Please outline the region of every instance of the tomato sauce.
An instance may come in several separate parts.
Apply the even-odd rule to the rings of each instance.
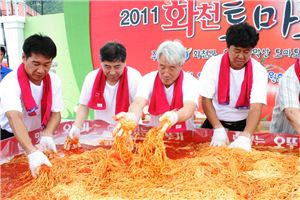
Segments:
[[[0,188],[1,196],[0,200],[1,199],[9,198],[11,196],[14,189],[21,187],[28,183],[32,180],[32,177],[30,176],[30,172],[27,159],[25,155],[21,154],[23,155],[19,155],[15,156],[11,162],[0,165],[1,175],[1,190]],[[86,145],[82,145],[82,147],[77,149],[72,149],[68,151],[64,150],[62,145],[57,145],[58,155],[68,156],[74,154],[80,154],[88,150],[90,150],[95,148],[97,147]],[[53,154],[50,155],[46,153],[50,159],[54,157]],[[29,173],[28,176],[23,176],[27,174],[25,173]]]
[[[166,145],[166,153],[168,158],[175,160],[177,159],[188,158],[194,157],[196,153],[195,149],[193,145],[186,145],[182,143],[180,144],[175,144],[177,143],[173,144]]]
[[[29,182],[32,178],[28,179],[21,179],[21,178],[28,169],[28,164],[26,159],[24,155],[24,162],[12,163],[7,163],[3,164],[0,166],[1,174],[1,199],[6,198],[12,195],[11,192],[14,188],[18,188]]]

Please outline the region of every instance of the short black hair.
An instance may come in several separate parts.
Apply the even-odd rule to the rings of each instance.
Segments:
[[[235,47],[249,48],[249,47],[253,48],[257,45],[259,38],[259,34],[254,27],[245,22],[242,23],[233,25],[228,28],[226,34],[226,41],[228,49],[231,45],[237,46]]]
[[[57,49],[55,44],[51,38],[47,36],[45,36],[41,34],[35,34],[33,35],[32,35],[25,40],[23,46],[23,51],[27,58],[31,56],[32,53],[39,54],[40,54],[48,58],[55,58],[57,53]]]
[[[126,60],[126,48],[121,44],[117,42],[113,41],[106,43],[100,50],[100,55],[102,63],[104,61],[114,62],[117,61],[125,62]]]
[[[0,46],[0,50],[3,54],[4,57],[6,53],[6,50],[4,46]]]

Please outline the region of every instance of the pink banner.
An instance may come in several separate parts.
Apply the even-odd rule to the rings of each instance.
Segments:
[[[253,133],[253,148],[268,147],[275,147],[279,149],[294,150],[300,150],[300,135],[292,134],[283,134],[261,133]],[[213,133],[213,129],[203,129],[201,128],[194,131],[171,133],[166,133],[164,139],[166,143],[181,143],[185,144],[192,143],[199,143],[210,142]],[[105,139],[105,132],[112,132],[114,126],[110,125],[105,122],[98,120],[93,120],[91,121],[85,121],[83,126],[82,135],[97,134],[101,136]],[[1,154],[0,159],[1,163],[15,155],[22,153],[22,149],[17,141],[15,137],[12,137],[1,141]],[[66,136],[72,125],[74,121],[67,121],[69,122],[64,122],[59,125],[58,129],[55,133],[54,139],[58,137]],[[143,140],[146,133],[151,127],[139,126],[136,131],[137,136],[137,140]],[[39,141],[39,131],[33,131],[35,132],[30,132],[30,136],[32,139],[33,144],[37,144]],[[229,131],[228,134],[229,140],[231,141],[239,135],[239,132]]]

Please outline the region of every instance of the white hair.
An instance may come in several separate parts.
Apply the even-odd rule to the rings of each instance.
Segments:
[[[164,55],[166,59],[170,64],[182,66],[183,65],[185,61],[185,57],[186,51],[184,46],[177,40],[172,41],[169,40],[162,42],[159,46],[156,52],[157,58],[158,63],[161,55]]]

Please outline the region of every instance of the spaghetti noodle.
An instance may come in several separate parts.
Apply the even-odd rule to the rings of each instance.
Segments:
[[[20,181],[24,184],[11,189],[8,193],[1,189],[2,198],[19,199],[271,199],[275,197],[279,199],[300,199],[300,157],[292,155],[285,155],[278,153],[266,151],[258,151],[246,152],[242,150],[223,147],[211,147],[207,144],[190,144],[184,147],[164,146],[163,141],[163,135],[158,128],[153,128],[148,132],[144,141],[140,143],[128,143],[129,134],[122,134],[113,145],[111,149],[98,148],[78,154],[65,155],[64,157],[56,157],[51,159],[53,167],[47,170],[42,169],[38,178],[32,179],[29,171],[20,172],[17,176],[11,177],[9,181],[3,183],[1,178],[1,186],[5,188],[7,184]],[[3,171],[16,164],[23,164],[27,162],[25,156],[14,158],[11,162],[1,166]],[[174,150],[179,156],[183,151],[187,156],[179,159],[169,159],[168,154]],[[59,152],[65,153],[64,149]]]

